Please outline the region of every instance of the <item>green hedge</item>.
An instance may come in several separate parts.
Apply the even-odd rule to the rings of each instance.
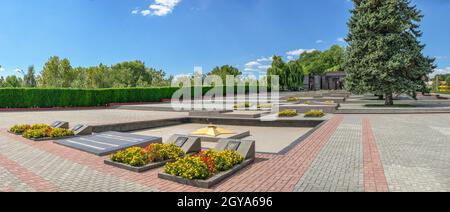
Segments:
[[[80,89],[36,88],[4,88],[0,89],[0,108],[41,108],[64,107],[80,107],[103,106],[112,103],[125,103],[148,102],[158,102],[162,99],[168,99],[172,98],[173,93],[180,88],[164,87],[160,88],[130,88],[108,89]],[[211,89],[209,86],[202,89],[204,94]],[[249,90],[247,86],[246,91]]]
[[[177,89],[175,88],[137,88],[115,89],[43,89],[21,88],[6,88],[4,89],[0,89],[0,108],[39,108],[62,107],[79,107],[100,106],[104,106],[110,103],[150,102],[155,102],[165,98],[170,98]]]

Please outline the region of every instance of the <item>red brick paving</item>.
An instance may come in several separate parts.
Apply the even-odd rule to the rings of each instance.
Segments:
[[[377,145],[375,140],[370,121],[368,118],[363,118],[363,141],[364,163],[364,170],[365,192],[389,192],[389,188],[382,163]]]
[[[0,191],[1,192],[15,192],[15,190],[11,187],[6,187],[6,188]]]
[[[17,179],[31,187],[36,191],[41,192],[48,191],[46,192],[53,191],[58,191],[58,188],[50,182],[35,174],[31,171],[18,164],[15,162],[0,154],[0,166],[4,168],[9,172],[14,175]],[[12,191],[12,188],[7,188],[6,191]]]
[[[311,165],[314,160],[332,136],[342,121],[344,117],[338,116],[330,120],[287,154],[283,155],[257,154],[256,162],[212,189],[200,189],[175,183],[160,179],[156,176],[161,169],[154,170],[141,174],[126,171],[108,166],[103,163],[103,158],[98,157],[82,152],[48,142],[31,142],[19,136],[12,135],[3,130],[0,133],[13,139],[60,157],[89,167],[100,172],[113,175],[123,179],[128,180],[163,191],[167,191],[171,192],[176,191],[182,192],[207,191],[222,191],[226,192],[230,191],[263,192],[286,192],[293,191],[295,186]],[[25,175],[24,180],[27,180],[29,176],[37,177],[33,173],[27,172],[23,172],[24,168],[17,164],[8,163],[7,167],[16,167],[22,171],[15,173]],[[39,187],[39,189],[48,190],[55,190],[50,187]]]

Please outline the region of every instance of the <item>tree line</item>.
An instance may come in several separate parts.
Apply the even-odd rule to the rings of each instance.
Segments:
[[[344,71],[343,67],[345,54],[345,48],[338,45],[333,45],[330,49],[323,51],[316,50],[312,51],[306,51],[299,55],[299,58],[291,61],[285,62],[281,56],[274,56],[272,64],[268,71],[268,76],[278,75],[280,79],[280,87],[284,90],[300,90],[304,85],[304,80],[305,76],[323,75],[328,72]]]
[[[102,64],[91,67],[73,67],[67,58],[61,59],[55,55],[47,61],[39,75],[36,74],[34,66],[30,66],[26,72],[20,71],[24,78],[13,75],[0,78],[0,87],[26,87],[79,88],[113,88],[136,87],[169,86],[171,81],[171,76],[167,77],[164,71],[148,67],[141,61],[128,61],[109,66]]]
[[[54,56],[47,61],[39,75],[37,75],[34,66],[30,66],[26,72],[21,71],[23,78],[12,75],[5,78],[0,77],[0,87],[39,87],[70,88],[109,88],[170,86],[174,76],[167,76],[164,71],[147,67],[142,61],[128,61],[109,66],[102,64],[91,67],[73,67],[67,58],[61,58]],[[296,59],[284,63],[282,56],[273,56],[273,61],[271,67],[267,70],[268,75],[278,75],[280,78],[280,85],[282,89],[295,90],[302,88],[305,75],[320,75],[327,72],[338,71],[342,70],[342,66],[345,49],[338,45],[334,45],[329,50],[323,51],[319,51],[305,52]],[[213,68],[208,74],[202,75],[203,78],[209,75],[218,75],[225,84],[226,76],[241,76],[242,72],[237,68],[230,65],[224,65]]]
[[[0,77],[0,87],[31,87],[54,88],[115,88],[138,87],[159,87],[170,86],[174,76],[167,76],[163,70],[158,70],[148,67],[141,61],[128,61],[109,66],[102,64],[91,67],[73,67],[67,58],[61,59],[55,55],[49,59],[45,64],[40,74],[36,74],[34,66],[29,66],[26,72],[19,71],[24,77],[19,77],[15,75],[11,75],[6,77]],[[215,67],[207,75],[216,75],[225,81],[227,75],[235,76],[239,76],[243,73],[238,69],[229,65]]]

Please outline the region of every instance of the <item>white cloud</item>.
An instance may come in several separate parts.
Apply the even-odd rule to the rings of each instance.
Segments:
[[[258,69],[266,70],[270,68],[272,66],[270,65],[261,65],[257,67],[259,68]]]
[[[449,57],[445,56],[435,56],[435,59],[440,60],[445,60]]]
[[[339,42],[347,42],[344,40],[346,39],[341,37],[336,40]]]
[[[310,53],[316,51],[316,49],[296,49],[298,50],[294,50],[286,52],[287,55],[290,56],[298,56],[306,52],[306,53]]]
[[[154,4],[149,5],[149,9],[144,10],[136,9],[132,10],[131,13],[135,15],[140,14],[143,16],[153,15],[154,16],[165,16],[171,13],[175,8],[182,0],[154,0]]]
[[[249,72],[266,72],[268,68],[270,68],[273,58],[271,57],[261,57],[253,61],[251,61],[245,64],[245,68],[244,71]]]
[[[263,57],[256,60],[258,62],[264,62],[273,61],[273,58],[271,57]]]
[[[132,10],[131,14],[138,14],[140,10],[138,9],[134,9],[136,10]]]
[[[245,64],[246,67],[252,67],[256,66],[261,65],[259,62],[255,61],[252,61]]]
[[[154,4],[152,4],[148,7],[151,9],[151,15],[160,16],[164,16],[170,14],[174,9],[181,1],[182,0],[155,0]]]
[[[445,67],[447,68],[441,68],[435,69],[433,73],[430,75],[433,77],[439,74],[440,75],[446,74],[450,74],[450,67]]]
[[[0,72],[2,72],[6,70],[2,67],[0,67]]]
[[[316,42],[317,44],[321,44],[325,42],[322,40],[317,40]]]
[[[151,14],[151,11],[149,10],[145,10],[141,11],[141,13],[143,16],[147,16]]]

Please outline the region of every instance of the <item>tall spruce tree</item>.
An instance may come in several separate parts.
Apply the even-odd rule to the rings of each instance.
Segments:
[[[425,46],[420,43],[419,39],[422,35],[419,25],[423,17],[420,11],[408,0],[353,0],[354,4],[354,8],[351,12],[352,16],[348,24],[349,28],[349,33],[347,39],[349,45],[346,55],[346,61],[344,66],[347,73],[346,88],[355,93],[360,93],[371,92],[375,94],[384,94],[386,99],[385,105],[393,105],[393,94],[407,94],[414,95],[416,91],[423,91],[426,87],[425,81],[428,74],[430,74],[434,68],[434,59],[424,56],[422,52]]]

